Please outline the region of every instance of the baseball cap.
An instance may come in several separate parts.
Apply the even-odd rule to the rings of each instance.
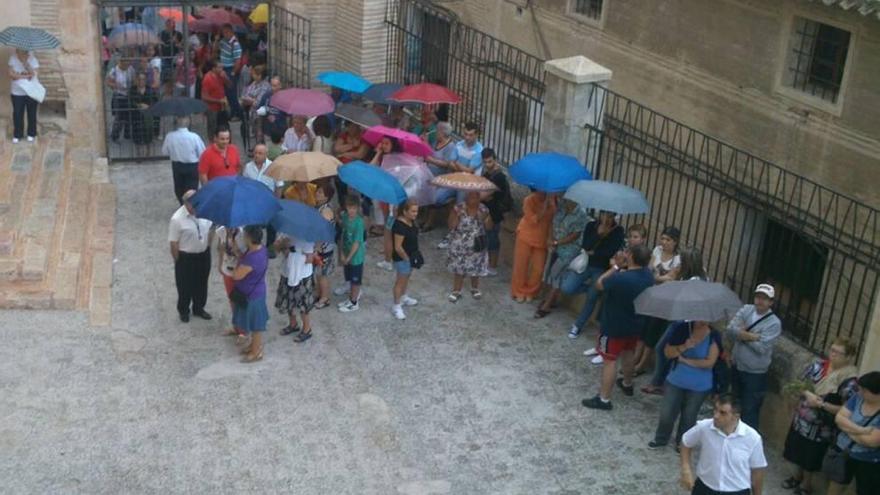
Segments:
[[[756,293],[761,293],[767,296],[772,299],[775,298],[775,290],[773,286],[769,284],[759,284],[756,288],[754,292]]]

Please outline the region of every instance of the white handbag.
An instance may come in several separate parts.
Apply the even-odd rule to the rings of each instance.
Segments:
[[[569,263],[568,269],[574,272],[579,274],[583,273],[586,269],[588,265],[589,260],[589,256],[585,249],[581,249],[580,253]]]

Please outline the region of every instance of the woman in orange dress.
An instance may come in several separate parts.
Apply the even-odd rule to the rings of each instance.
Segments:
[[[525,198],[523,205],[523,215],[517,227],[511,283],[511,295],[513,299],[520,303],[534,300],[541,288],[543,272],[547,257],[547,246],[553,219],[556,209],[556,195],[538,191],[534,191]]]

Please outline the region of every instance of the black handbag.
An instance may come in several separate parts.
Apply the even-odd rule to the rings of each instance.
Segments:
[[[420,251],[417,251],[410,256],[410,264],[412,268],[419,269],[424,265],[424,257]]]
[[[474,238],[474,243],[473,248],[475,252],[481,252],[487,249],[487,237],[484,233]]]
[[[243,292],[237,288],[233,288],[229,296],[230,299],[234,305],[242,309],[246,309],[248,305],[248,295]]]

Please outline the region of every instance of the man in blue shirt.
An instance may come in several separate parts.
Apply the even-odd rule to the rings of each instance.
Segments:
[[[230,83],[226,86],[226,96],[229,103],[231,115],[237,118],[242,118],[242,112],[238,97],[238,79],[241,69],[242,48],[234,33],[233,27],[229,24],[225,24],[222,29],[222,33],[223,37],[219,45],[219,61]]]
[[[644,317],[635,313],[634,301],[644,290],[654,285],[654,275],[648,267],[651,259],[651,250],[642,244],[628,248],[626,254],[628,269],[624,270],[614,266],[601,275],[596,283],[596,288],[605,293],[600,325],[600,334],[597,349],[604,360],[599,394],[592,398],[582,400],[582,406],[593,409],[610,410],[612,406],[610,399],[617,372],[616,360],[620,359],[624,378],[617,382],[626,396],[633,396],[633,354],[644,324]]]
[[[450,164],[452,171],[473,173],[477,175],[482,175],[482,158],[481,153],[483,149],[483,145],[478,141],[479,133],[479,126],[473,122],[467,122],[464,127],[463,140],[456,143]]]

